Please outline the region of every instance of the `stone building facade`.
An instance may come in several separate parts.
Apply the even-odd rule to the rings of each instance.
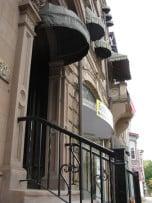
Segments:
[[[139,177],[140,185],[141,196],[144,197],[145,189],[145,178],[144,171],[143,154],[143,150],[139,150],[138,148],[137,141],[139,137],[139,135],[135,133],[131,133],[130,131],[129,136],[129,144],[130,152],[131,166],[131,170],[135,172],[138,172],[139,173]]]
[[[114,140],[123,134],[128,127],[129,121],[133,115],[128,92],[126,80],[130,79],[129,64],[127,57],[117,53],[117,48],[114,39],[114,35],[109,33],[109,26],[113,25],[111,20],[110,9],[106,4],[105,0],[99,0],[95,1],[89,0],[79,0],[75,1],[67,0],[52,0],[48,1],[44,0],[1,0],[0,3],[0,201],[7,203],[12,202],[16,203],[27,202],[31,202],[36,197],[41,196],[39,201],[44,201],[47,195],[45,192],[39,194],[37,191],[27,190],[27,183],[19,181],[26,179],[27,172],[23,166],[26,142],[25,136],[26,132],[25,125],[18,123],[18,117],[30,116],[41,117],[66,129],[75,133],[79,133],[84,136],[108,148],[120,146]],[[99,111],[100,116],[96,114],[96,103],[97,99],[102,107]],[[96,126],[93,125],[88,131],[87,118],[91,118],[88,122],[93,123],[95,120]],[[125,71],[120,72],[120,68]]]

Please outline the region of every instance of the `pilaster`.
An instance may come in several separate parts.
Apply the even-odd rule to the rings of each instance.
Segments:
[[[18,39],[17,43],[15,59],[13,71],[13,75],[11,85],[11,94],[9,114],[8,123],[8,129],[5,146],[4,162],[2,170],[3,171],[2,184],[2,192],[5,197],[6,190],[21,188],[20,180],[26,177],[26,173],[22,167],[24,146],[24,136],[25,128],[24,124],[20,125],[18,124],[17,119],[18,117],[26,115],[27,108],[28,92],[30,72],[32,52],[33,45],[33,41],[35,34],[34,30],[36,25],[40,20],[40,16],[30,0],[19,0],[19,12],[18,35]],[[2,202],[7,202],[2,196]]]

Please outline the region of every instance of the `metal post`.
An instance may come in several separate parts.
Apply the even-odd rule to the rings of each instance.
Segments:
[[[123,148],[119,148],[121,149],[114,149],[116,155],[115,158],[115,187],[116,199],[116,203],[128,203],[128,198],[127,181],[126,169],[125,160],[125,149]]]
[[[82,61],[79,61],[78,66],[78,79],[79,93],[79,133],[81,137],[83,135],[82,128],[82,85],[83,87],[82,78]]]
[[[79,135],[82,136],[83,136],[83,132],[82,127],[83,126],[82,121],[82,85],[83,87],[82,78],[82,61],[79,61],[78,64],[78,80],[79,96]],[[82,144],[80,141],[79,145],[80,143],[79,154],[80,163],[79,168],[79,182],[80,198],[80,203],[82,203],[83,197],[83,179],[82,181],[83,177],[83,169],[82,162],[83,164],[82,159],[83,154],[82,149]]]
[[[135,200],[136,203],[141,203],[142,202],[141,197],[140,189],[139,178],[139,173],[138,172],[134,172],[133,181],[134,179],[134,186]]]

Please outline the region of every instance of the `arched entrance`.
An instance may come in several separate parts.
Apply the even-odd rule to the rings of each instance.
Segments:
[[[36,36],[34,41],[31,70],[29,90],[28,106],[27,111],[27,116],[40,117],[44,119],[58,123],[61,107],[60,109],[59,93],[61,89],[60,77],[62,69],[65,65],[68,65],[80,60],[87,54],[89,47],[89,35],[85,26],[81,21],[76,14],[69,10],[63,7],[51,4],[47,4],[45,7],[40,10],[42,21],[36,28]],[[29,126],[27,122],[26,131],[24,153],[24,161],[23,165],[26,170],[28,175],[27,179],[32,180],[41,180],[45,175],[45,153],[47,150],[46,129],[40,125],[37,125],[33,120]],[[30,187],[38,187],[36,182],[28,181]],[[62,105],[62,110],[64,107]],[[54,139],[56,139],[57,135]]]

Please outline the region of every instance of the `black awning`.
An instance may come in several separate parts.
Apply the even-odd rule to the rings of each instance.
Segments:
[[[39,49],[42,54],[48,54],[45,52],[49,51],[49,59],[51,64],[55,66],[67,65],[73,63],[82,59],[87,53],[89,48],[90,40],[90,36],[87,29],[85,25],[75,13],[61,6],[57,6],[49,3],[39,11],[40,15],[42,19],[42,22],[38,25],[36,30],[37,34],[37,41]]]
[[[95,51],[96,55],[102,58],[103,59],[105,59],[111,56],[111,48],[109,44],[109,42],[106,42],[108,41],[101,39],[103,40],[96,41],[95,44]]]
[[[97,17],[87,6],[86,11],[86,24],[90,34],[91,40],[94,41],[101,39],[105,34],[105,26],[101,18]]]
[[[107,22],[108,21],[112,20],[112,18],[111,14],[105,14],[105,18]]]
[[[117,81],[121,81],[130,80],[131,78],[130,69],[128,57],[125,55],[120,54],[113,52],[112,56],[109,58],[109,62],[113,63],[112,64],[112,75],[113,79],[115,79]]]
[[[106,21],[107,28],[108,27],[113,26],[114,25],[113,21],[109,20],[110,21]]]
[[[105,6],[102,7],[102,11],[105,13],[109,13],[110,11],[110,7],[109,7],[105,5]]]

